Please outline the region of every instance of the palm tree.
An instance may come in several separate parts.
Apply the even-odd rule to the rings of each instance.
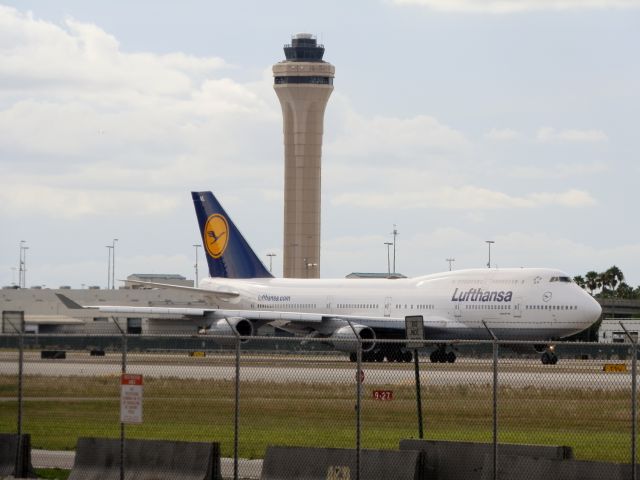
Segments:
[[[607,270],[599,274],[602,290],[600,294],[603,297],[609,297],[613,289],[612,286],[615,281],[615,279],[611,273]]]
[[[586,282],[584,278],[582,276],[578,275],[573,278],[573,281],[579,286],[584,289],[586,288]]]
[[[632,299],[634,296],[634,289],[625,282],[623,280],[618,286],[615,292],[615,298]]]
[[[618,267],[614,265],[608,269],[605,273],[609,281],[609,283],[613,290],[615,290],[616,286],[620,283],[624,281],[624,275],[622,271]]]
[[[595,271],[590,271],[585,274],[585,283],[586,287],[590,290],[591,295],[593,296],[595,290],[601,287],[601,282],[600,275]]]

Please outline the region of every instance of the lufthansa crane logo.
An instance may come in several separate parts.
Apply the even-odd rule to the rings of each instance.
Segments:
[[[204,241],[208,254],[214,258],[219,258],[224,252],[228,244],[229,229],[227,219],[219,214],[214,214],[208,217],[205,227]]]

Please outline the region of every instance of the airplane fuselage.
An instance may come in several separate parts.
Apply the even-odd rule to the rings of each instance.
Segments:
[[[245,310],[316,313],[344,318],[351,316],[368,317],[367,325],[379,332],[403,332],[405,315],[423,315],[426,338],[432,340],[471,339],[489,339],[488,327],[500,340],[552,340],[572,335],[586,329],[597,320],[601,312],[599,304],[564,273],[556,269],[531,268],[460,270],[404,279],[291,279],[269,278],[247,279],[207,278],[200,283],[200,288],[215,290],[232,290],[241,294],[232,302],[233,308]]]

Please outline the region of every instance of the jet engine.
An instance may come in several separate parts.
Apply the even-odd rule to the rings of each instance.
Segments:
[[[336,350],[348,352],[356,351],[358,347],[358,340],[354,333],[354,329],[362,340],[362,350],[365,352],[371,351],[375,346],[375,332],[369,327],[357,324],[352,327],[348,325],[341,327],[334,331],[328,340],[342,340],[340,341],[331,342]]]
[[[209,327],[200,331],[200,333],[216,337],[221,337],[215,341],[222,345],[235,345],[236,340],[235,339],[236,335],[247,337],[253,336],[254,332],[253,324],[248,319],[241,317],[232,317],[230,318],[217,320]],[[241,344],[249,340],[246,338],[242,338]]]

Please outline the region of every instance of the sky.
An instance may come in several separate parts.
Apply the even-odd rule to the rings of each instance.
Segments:
[[[177,273],[194,279],[195,245],[200,242],[190,191],[212,190],[266,265],[273,252],[273,273],[282,275],[284,153],[281,110],[273,88],[272,65],[284,59],[282,47],[296,32],[312,32],[325,47],[325,59],[336,67],[335,87],[326,109],[322,165],[322,224],[321,277],[342,277],[351,272],[386,272],[387,246],[397,227],[396,270],[411,277],[449,269],[446,258],[455,258],[453,269],[486,267],[490,239],[492,267],[556,267],[573,276],[618,265],[632,286],[640,285],[640,227],[635,209],[640,173],[638,150],[640,0],[366,0],[309,2],[289,1],[169,1],[0,0],[0,286],[17,282],[21,239],[27,247],[27,286],[107,285],[108,248],[116,237],[116,279],[135,273]],[[199,262],[202,273],[205,259],[200,249]]]

